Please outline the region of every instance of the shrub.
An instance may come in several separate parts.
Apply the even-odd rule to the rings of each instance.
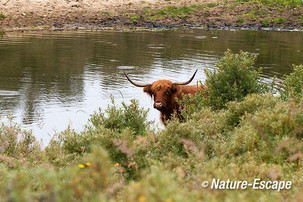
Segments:
[[[52,164],[58,167],[64,167],[74,163],[80,159],[84,155],[91,152],[91,146],[94,145],[104,148],[107,152],[112,162],[117,163],[124,169],[123,176],[124,174],[124,178],[130,179],[138,176],[137,167],[144,167],[145,163],[143,159],[139,157],[138,162],[140,163],[134,165],[134,159],[138,157],[134,155],[134,145],[136,141],[136,137],[141,137],[139,136],[135,136],[133,131],[129,129],[125,129],[119,133],[119,132],[104,128],[102,125],[97,128],[92,127],[88,127],[83,131],[79,133],[73,130],[68,129],[59,134],[56,139],[51,140],[50,145],[46,148],[46,152],[49,160]],[[135,166],[129,166],[130,164]]]
[[[251,94],[245,97],[242,102],[235,101],[231,101],[225,104],[226,110],[220,112],[221,116],[224,120],[222,123],[227,125],[223,126],[227,129],[231,129],[239,124],[241,120],[245,115],[253,113],[261,109],[265,109],[272,108],[278,103],[278,98],[271,93],[263,94]],[[182,111],[182,116],[185,120],[190,121],[201,121],[199,117],[205,116],[204,113],[207,107],[207,98],[204,93],[197,93],[199,94],[188,96],[184,96],[184,99],[181,101],[179,101],[184,107]]]
[[[226,126],[225,111],[221,112],[216,112],[212,111],[210,107],[205,107],[198,111],[193,113],[190,118],[185,122],[180,123],[178,119],[175,119],[168,124],[165,130],[158,132],[153,138],[149,138],[150,142],[148,147],[146,148],[148,154],[151,159],[164,159],[163,153],[167,154],[170,153],[175,157],[178,157],[186,159],[189,157],[189,152],[187,148],[192,146],[201,152],[205,149],[205,153],[209,156],[213,156],[213,147],[214,142],[220,142],[223,134],[227,128]],[[189,140],[190,144],[186,144]]]
[[[220,145],[218,151],[223,150],[224,152],[218,155],[224,155],[230,158],[240,155],[242,156],[248,152],[252,152],[256,160],[260,160],[262,163],[266,162],[283,163],[294,154],[299,155],[295,160],[301,159],[300,155],[303,150],[302,134],[303,124],[303,109],[301,104],[296,104],[293,102],[288,102],[286,103],[280,103],[273,106],[269,106],[266,108],[259,108],[259,110],[253,114],[248,114],[241,123],[240,127],[229,133],[229,137],[224,144]]]
[[[302,190],[303,182],[301,177],[303,172],[301,159],[303,151],[302,132],[303,113],[302,103],[293,101],[283,102],[271,94],[250,94],[240,102],[233,101],[226,104],[226,109],[213,110],[202,103],[199,110],[195,110],[194,105],[190,107],[190,115],[185,123],[173,119],[166,128],[156,133],[147,129],[143,134],[136,134],[133,128],[127,127],[120,130],[111,127],[106,128],[95,119],[97,124],[88,124],[83,131],[77,132],[69,128],[58,135],[45,149],[45,158],[42,150],[24,142],[21,147],[17,147],[8,153],[18,154],[27,148],[31,149],[33,154],[41,152],[43,160],[38,159],[32,167],[20,166],[10,168],[5,164],[0,164],[0,199],[12,201],[70,201],[194,201],[253,200],[280,200],[287,198],[299,197]],[[272,190],[253,190],[251,187],[245,190],[213,190],[201,187],[201,183],[207,179],[210,183],[213,179],[228,180],[247,180],[250,184],[256,177],[266,181],[275,180],[291,180],[293,184],[292,189],[280,191]],[[15,130],[4,125],[1,129],[1,134],[15,134]],[[194,98],[194,96],[189,99],[205,101],[203,97]],[[30,159],[24,154],[25,159]],[[17,159],[17,164],[22,159]]]
[[[240,54],[234,54],[229,50],[225,52],[225,57],[221,58],[219,63],[216,64],[218,68],[212,72],[211,70],[205,70],[207,78],[205,83],[208,88],[207,95],[208,93],[208,103],[216,109],[222,109],[228,101],[242,101],[244,97],[252,93],[260,93],[264,92],[266,88],[265,84],[259,83],[259,73],[261,72],[261,68],[257,71],[253,69],[254,62],[256,57],[248,54],[247,52],[240,51]]]
[[[28,132],[19,130],[17,125],[11,123],[0,127],[2,156],[10,157],[19,166],[9,167],[9,159],[0,165],[0,198],[9,201],[121,201],[210,201],[241,200],[245,201],[256,200],[282,200],[286,198],[300,197],[303,185],[302,175],[303,139],[303,113],[302,102],[289,101],[285,102],[275,97],[271,93],[247,95],[242,101],[233,101],[226,103],[225,108],[220,110],[212,110],[211,107],[205,106],[206,102],[203,94],[186,98],[182,101],[192,103],[185,107],[184,114],[189,113],[184,123],[173,119],[164,130],[156,132],[146,129],[138,132],[129,119],[130,126],[121,124],[126,117],[127,111],[133,103],[120,107],[110,105],[104,113],[96,114],[82,132],[77,132],[69,128],[58,134],[57,138],[52,140],[45,150],[35,147],[35,141],[30,137]],[[213,190],[201,187],[201,183],[206,180],[210,183],[213,179],[228,180],[245,180],[250,183],[257,178],[267,181],[282,180],[290,180],[293,184],[292,189],[280,191],[272,190],[254,190],[250,187],[245,190]],[[113,117],[120,127],[116,128],[110,122],[109,117]],[[31,166],[23,166],[22,158],[31,163]],[[9,147],[6,143],[5,137],[12,142]],[[143,109],[136,108],[139,115]],[[25,135],[24,139],[19,135]]]
[[[54,139],[50,143],[51,147],[47,147],[46,150],[50,161],[57,166],[67,166],[63,161],[73,162],[80,158],[84,153],[89,153],[92,144],[98,145],[106,149],[112,161],[120,164],[120,166],[124,168],[124,177],[129,180],[138,176],[138,168],[144,168],[146,165],[146,161],[142,153],[143,150],[137,149],[135,146],[137,137],[145,136],[151,132],[150,128],[151,122],[146,122],[147,110],[138,107],[138,102],[133,99],[129,105],[122,103],[122,107],[117,106],[112,98],[112,105],[108,106],[104,113],[100,110],[94,113],[82,132],[77,132],[69,128],[62,132]],[[139,155],[135,155],[137,151]]]
[[[99,147],[93,147],[91,153],[84,156],[78,163],[57,171],[48,166],[38,167],[35,169],[24,169],[22,168],[9,172],[0,165],[0,178],[3,186],[0,185],[0,197],[9,201],[73,201],[77,200],[84,201],[105,201],[111,194],[106,190],[112,187],[118,176],[113,166],[108,158],[106,151]]]
[[[90,154],[85,155],[79,163],[75,166],[69,168],[71,175],[70,183],[66,183],[67,186],[72,186],[70,187],[73,191],[73,198],[88,201],[92,199],[96,199],[100,193],[104,193],[104,192],[108,186],[113,183],[112,179],[115,179],[115,170],[113,165],[109,159],[106,151],[102,147],[98,146],[93,146]]]
[[[19,124],[13,122],[13,118],[10,116],[8,116],[9,123],[3,124],[5,123],[0,123],[0,162],[4,163],[7,167],[13,168],[21,166],[33,166],[39,164],[43,162],[43,154],[41,146],[39,142],[35,138],[30,131],[22,130]]]
[[[160,201],[197,201],[193,194],[190,194],[187,188],[182,185],[178,185],[176,178],[176,175],[165,169],[161,168],[161,164],[157,166],[152,166],[149,172],[145,172],[144,177],[140,181],[130,184],[126,190],[121,194],[122,200],[131,201],[149,201],[153,202]]]
[[[135,133],[135,135],[141,134],[141,135],[151,128],[150,127],[153,122],[147,120],[147,114],[149,110],[144,110],[143,108],[139,108],[139,104],[137,100],[132,99],[130,105],[128,105],[124,102],[122,102],[122,107],[118,107],[115,103],[113,97],[111,97],[112,105],[107,105],[109,106],[103,113],[100,107],[99,112],[95,112],[91,117],[89,121],[96,128],[101,125],[106,128],[120,132],[124,129],[128,127],[132,129]]]
[[[293,67],[294,71],[289,75],[288,76],[284,76],[284,81],[282,85],[282,89],[280,90],[280,94],[282,99],[285,100],[289,98],[293,98],[295,101],[299,101],[302,99],[303,95],[303,65],[299,65],[297,66],[293,65]]]
[[[189,95],[183,95],[182,100],[178,100],[177,98],[177,101],[182,107],[181,113],[181,120],[188,120],[190,119],[192,114],[201,110],[206,107],[207,107],[207,98],[206,89],[205,89],[203,84],[201,82],[200,85],[202,88],[202,90],[197,92],[195,95],[187,94]],[[173,117],[176,118],[180,118],[180,117]]]
[[[267,93],[263,95],[261,94],[253,94],[246,96],[242,102],[233,101],[228,103],[226,103],[227,110],[226,112],[226,116],[227,122],[230,127],[234,127],[238,125],[241,121],[241,120],[245,118],[248,114],[251,115],[260,110],[264,109],[266,110],[274,108],[275,106],[278,102],[278,98],[272,95],[274,94],[271,93]]]

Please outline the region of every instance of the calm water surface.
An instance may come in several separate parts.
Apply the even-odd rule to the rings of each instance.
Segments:
[[[0,113],[2,122],[8,122],[6,117],[8,113],[12,114],[16,122],[21,124],[22,128],[33,130],[33,134],[46,144],[54,133],[59,132],[67,128],[68,124],[80,131],[91,114],[100,107],[105,109],[110,101],[110,93],[114,96],[116,103],[127,102],[135,97],[143,108],[151,108],[148,119],[155,120],[159,125],[159,113],[152,106],[152,100],[139,88],[133,86],[123,77],[123,72],[128,73],[133,80],[145,83],[160,79],[169,79],[175,81],[185,81],[191,76],[195,69],[200,69],[193,82],[205,80],[204,68],[212,69],[216,68],[215,64],[228,48],[235,52],[243,50],[258,56],[255,66],[264,68],[262,76],[269,82],[275,74],[279,79],[286,73],[291,73],[291,64],[303,64],[303,32],[230,31],[215,31],[190,30],[186,31],[138,32],[116,32],[112,31],[98,32],[84,32],[18,33],[0,33]]]

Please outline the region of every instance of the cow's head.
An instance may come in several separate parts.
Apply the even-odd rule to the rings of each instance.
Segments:
[[[196,74],[197,70],[196,70],[192,77],[187,81],[185,82],[173,82],[169,80],[158,80],[150,84],[139,84],[131,80],[126,73],[124,73],[127,79],[134,85],[138,87],[144,87],[143,91],[147,93],[152,97],[154,97],[154,108],[158,109],[160,111],[164,111],[169,107],[173,107],[171,106],[170,106],[173,101],[174,103],[175,93],[179,91],[180,85],[186,85],[190,83],[192,81]]]

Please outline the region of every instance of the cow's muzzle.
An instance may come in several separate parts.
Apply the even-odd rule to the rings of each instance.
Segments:
[[[161,102],[162,101],[158,101],[154,103],[154,108],[155,108],[161,111],[162,110],[166,107],[165,103]]]

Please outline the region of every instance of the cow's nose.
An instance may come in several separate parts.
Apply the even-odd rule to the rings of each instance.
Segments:
[[[164,104],[160,101],[158,101],[154,103],[154,108],[155,108],[159,110],[163,109],[164,108]]]

